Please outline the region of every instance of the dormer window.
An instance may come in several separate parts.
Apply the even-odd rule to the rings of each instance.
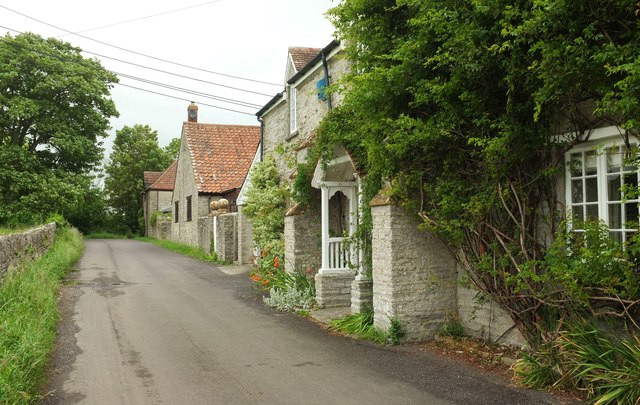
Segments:
[[[297,131],[298,127],[297,126],[297,89],[292,86],[289,89],[289,106],[290,128],[290,134],[294,136]]]

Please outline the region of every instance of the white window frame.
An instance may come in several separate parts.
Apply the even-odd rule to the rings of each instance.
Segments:
[[[290,135],[295,135],[298,129],[297,120],[297,88],[293,85],[289,87],[289,108],[290,130]]]
[[[574,147],[565,154],[565,196],[566,208],[570,218],[574,218],[574,209],[577,215],[582,215],[582,219],[586,219],[587,206],[596,207],[598,218],[610,228],[610,232],[620,242],[626,242],[631,234],[640,229],[640,223],[635,227],[631,227],[629,223],[625,222],[627,211],[627,205],[636,204],[635,211],[637,216],[639,199],[628,199],[623,202],[624,197],[621,191],[619,198],[611,197],[608,187],[609,182],[619,178],[621,187],[625,182],[627,176],[635,174],[636,182],[640,181],[640,172],[638,168],[626,170],[622,161],[619,170],[609,172],[608,159],[609,151],[618,147],[621,154],[626,150],[626,146],[620,135],[603,139],[598,139],[597,145],[592,142]],[[587,181],[596,178],[597,197],[595,202],[587,202]],[[571,157],[579,154],[581,155],[581,174],[572,173]],[[587,154],[595,157],[596,169],[596,174],[588,174],[585,163]],[[573,201],[573,182],[581,182],[582,202]],[[583,233],[584,229],[578,228],[571,223],[572,231]],[[631,146],[639,146],[638,140],[630,140]],[[615,211],[615,206],[619,206],[619,211]],[[619,217],[617,222],[615,216]]]

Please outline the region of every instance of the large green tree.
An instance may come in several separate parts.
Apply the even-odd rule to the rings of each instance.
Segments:
[[[13,37],[8,34],[0,39],[0,223],[30,223],[40,221],[55,211],[69,217],[87,218],[76,211],[95,195],[91,172],[100,163],[103,152],[101,141],[109,127],[109,118],[118,115],[110,95],[112,84],[118,81],[116,76],[103,68],[97,60],[83,58],[80,49],[53,38],[45,39],[35,34],[27,33]]]
[[[143,207],[142,202],[144,189],[143,178],[144,171],[164,171],[174,158],[171,154],[159,147],[157,132],[146,125],[137,124],[132,127],[124,126],[121,130],[117,130],[112,152],[110,156],[110,161],[105,167],[106,174],[105,185],[109,205],[113,210],[115,224],[122,227],[124,231],[138,233],[143,231],[141,221],[143,214]]]
[[[576,142],[579,131],[605,124],[617,124],[633,135],[640,129],[640,36],[637,0],[345,0],[329,12],[352,63],[352,74],[345,77],[345,103],[329,115],[319,130],[318,152],[331,153],[333,144],[346,144],[366,172],[371,185],[388,179],[396,198],[423,218],[424,226],[446,239],[477,286],[504,307],[533,345],[541,335],[539,319],[550,308],[536,292],[546,290],[540,274],[545,271],[546,237],[539,232],[544,229],[555,230],[559,221],[554,184],[563,153]],[[562,139],[552,136],[561,132],[574,134]]]

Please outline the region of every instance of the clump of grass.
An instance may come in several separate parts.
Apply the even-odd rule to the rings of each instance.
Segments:
[[[440,336],[447,336],[453,338],[462,338],[464,335],[464,328],[461,323],[457,320],[451,320],[444,324],[440,332]]]
[[[565,329],[560,331],[555,339],[542,346],[534,353],[526,353],[515,365],[516,374],[522,384],[536,388],[552,386],[581,391],[595,404],[640,404],[640,337],[632,335],[626,337],[612,334],[605,331],[590,321],[571,322]]]
[[[358,338],[375,342],[381,344],[389,342],[389,336],[381,330],[373,326],[374,316],[372,311],[368,311],[347,315],[346,317],[330,321],[329,328],[333,330],[357,336]]]
[[[39,388],[44,381],[45,369],[48,357],[53,348],[58,317],[57,306],[57,293],[61,280],[72,266],[80,257],[83,246],[83,240],[81,234],[73,228],[63,228],[58,230],[55,241],[50,250],[37,260],[24,262],[10,269],[0,283],[0,404],[24,404],[37,402]]]
[[[200,249],[200,248],[172,241],[158,239],[147,237],[137,237],[136,240],[151,243],[168,250],[206,262],[216,263],[220,263],[216,253],[207,254]]]
[[[0,227],[0,236],[7,235],[9,235],[22,232],[27,230],[31,228],[29,227]]]

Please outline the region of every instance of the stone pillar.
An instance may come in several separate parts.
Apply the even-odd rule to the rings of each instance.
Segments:
[[[218,259],[227,263],[233,263],[236,259],[236,213],[230,213],[228,214],[218,215],[216,222],[216,242],[215,246]]]
[[[290,272],[298,271],[299,272],[316,271],[320,268],[321,254],[321,243],[320,216],[317,208],[308,207],[302,211],[298,206],[293,206],[285,215],[284,233],[285,245],[285,271]]]
[[[244,264],[249,264],[253,263],[254,249],[252,226],[250,222],[243,212],[244,206],[240,205],[238,207],[237,224],[238,236],[237,234],[238,246],[238,255],[237,264],[241,265]]]
[[[198,241],[199,247],[204,253],[209,254],[211,253],[211,247],[212,229],[213,221],[212,217],[199,217],[198,220]]]
[[[362,275],[357,275],[351,284],[351,313],[357,313],[369,311],[373,310],[373,281],[370,279]]]
[[[379,195],[371,203],[373,223],[372,240],[373,261],[372,262],[374,325],[384,330],[388,330],[392,319],[398,320],[404,333],[404,341],[431,340],[448,320],[457,316],[456,295],[456,285],[457,277],[455,260],[447,247],[432,234],[418,229],[420,220],[389,201],[386,197]]]

